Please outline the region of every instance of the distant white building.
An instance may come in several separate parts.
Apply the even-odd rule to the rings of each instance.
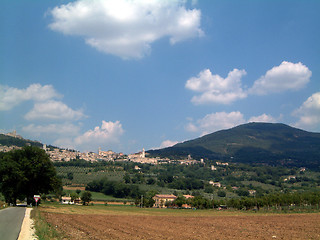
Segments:
[[[75,204],[73,203],[75,202],[71,201],[71,197],[67,197],[65,196],[61,198],[61,204]]]
[[[129,160],[133,162],[146,163],[157,164],[158,160],[154,158],[150,158],[146,157],[145,149],[143,147],[142,151],[137,153],[131,154],[128,156]]]
[[[221,187],[221,183],[219,182],[215,182],[211,180],[210,182],[209,180],[209,184],[210,184],[214,187],[219,187],[220,188]]]
[[[211,165],[211,170],[214,171],[218,169],[213,165]]]
[[[216,165],[219,166],[228,166],[229,164],[230,163],[217,162],[216,161]]]

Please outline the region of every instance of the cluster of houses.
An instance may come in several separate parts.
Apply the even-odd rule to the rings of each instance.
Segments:
[[[158,158],[160,157],[154,158],[148,157],[148,153],[145,152],[145,149],[137,153],[129,154],[128,156],[121,153],[117,153],[110,150],[106,151],[102,151],[100,147],[98,153],[92,152],[81,152],[73,150],[68,149],[64,149],[52,147],[48,147],[44,143],[42,147],[50,157],[51,161],[69,161],[75,159],[81,159],[93,162],[101,160],[110,161],[127,161],[139,163],[158,164],[174,163],[178,163],[187,165],[199,163],[199,161],[192,159],[190,155],[185,159],[179,160],[174,160],[166,158]],[[21,149],[20,147],[14,146],[4,146],[0,145],[0,152],[6,152],[17,149]],[[4,135],[21,139],[23,139],[23,137],[17,134],[15,131],[8,133],[4,133]],[[203,159],[201,159],[200,163],[203,163]]]
[[[100,147],[98,153],[90,152],[81,152],[73,150],[66,149],[52,148],[47,148],[45,144],[44,143],[43,148],[50,157],[52,161],[69,161],[73,159],[82,159],[88,161],[94,162],[100,160],[110,161],[114,161],[114,160],[124,156],[123,153],[116,153],[110,150],[108,151],[101,151]]]

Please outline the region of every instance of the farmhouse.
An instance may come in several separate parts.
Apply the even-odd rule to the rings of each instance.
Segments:
[[[75,204],[73,203],[75,202],[71,201],[71,197],[65,197],[65,196],[61,198],[61,204]]]
[[[175,200],[177,198],[176,196],[172,194],[168,195],[167,195],[158,194],[153,197],[153,198],[155,201],[154,205],[153,206],[153,207],[160,208],[166,208],[166,205],[164,205],[168,202],[171,202]]]
[[[220,188],[221,187],[221,183],[219,182],[215,182],[211,180],[210,182],[209,180],[209,184],[213,186],[213,187],[217,187]]]
[[[68,197],[66,196],[65,196],[61,198],[61,204],[73,204],[71,205],[75,204],[80,205],[81,201],[81,199],[79,198],[72,199],[69,195]]]

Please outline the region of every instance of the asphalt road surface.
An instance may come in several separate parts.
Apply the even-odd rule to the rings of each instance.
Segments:
[[[25,207],[9,207],[0,211],[0,239],[3,240],[15,240],[18,238],[23,220],[25,215]]]

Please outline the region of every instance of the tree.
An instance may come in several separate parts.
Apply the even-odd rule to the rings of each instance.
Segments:
[[[81,199],[83,203],[83,205],[88,205],[91,200],[92,202],[92,196],[91,192],[87,191],[84,191],[81,196]]]
[[[172,202],[179,207],[180,209],[184,203],[185,205],[187,201],[185,197],[183,196],[179,196]]]
[[[226,197],[226,192],[221,190],[219,190],[217,194],[219,197]]]
[[[59,192],[62,188],[61,180],[57,176],[55,168],[50,160],[49,156],[45,152],[45,151],[37,147],[27,146],[20,149],[11,151],[0,156],[0,182],[2,183],[0,186],[0,190],[4,196],[7,203],[16,204],[16,200],[27,198],[28,205],[33,202],[33,195],[46,194],[52,191]]]
[[[68,172],[67,174],[67,178],[72,181],[74,177],[72,172]]]
[[[126,172],[126,173],[123,177],[123,178],[125,182],[126,183],[130,183],[131,181],[130,175]]]
[[[156,180],[153,178],[151,177],[147,179],[147,183],[148,185],[152,185],[156,183]]]
[[[73,192],[70,194],[71,200],[72,202],[77,199],[78,199],[79,195],[77,193]]]

